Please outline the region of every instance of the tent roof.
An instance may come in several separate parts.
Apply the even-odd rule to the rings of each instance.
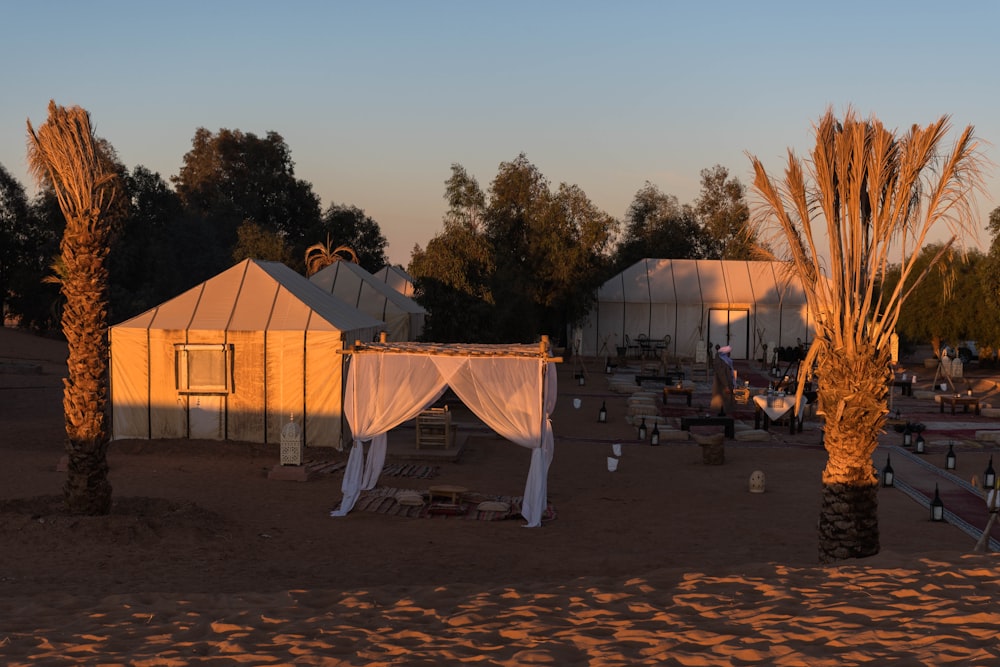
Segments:
[[[351,298],[345,298],[345,290],[335,289],[336,282],[350,274],[355,280],[372,289],[403,312],[409,313],[426,314],[426,310],[415,301],[374,276],[358,264],[346,261],[337,261],[310,276],[309,280],[323,288],[326,292],[335,294],[340,298],[351,304]],[[360,304],[364,297],[361,288],[356,291],[356,299],[355,304]]]
[[[373,274],[375,278],[385,283],[403,295],[412,298],[414,294],[414,281],[411,275],[400,267],[395,265],[387,265]]]
[[[479,344],[399,342],[377,343],[356,342],[341,352],[348,354],[372,352],[391,353],[416,354],[432,356],[440,355],[476,357],[525,357],[540,358],[553,362],[561,362],[562,358],[550,356],[550,349],[548,339],[544,338],[539,344]]]
[[[598,291],[598,300],[602,302],[637,303],[674,303],[698,305],[708,303],[805,304],[805,294],[795,278],[787,272],[785,263],[764,261],[666,259],[646,258],[632,265],[604,283]]]
[[[290,268],[278,262],[247,259],[166,302],[115,326],[119,328],[252,331],[265,330],[321,330],[351,332],[367,338],[382,328],[382,322],[333,297]]]

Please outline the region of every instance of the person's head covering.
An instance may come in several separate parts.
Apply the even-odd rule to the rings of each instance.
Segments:
[[[723,354],[727,354],[731,353],[732,349],[732,347],[727,345],[727,346],[720,347],[719,352]]]

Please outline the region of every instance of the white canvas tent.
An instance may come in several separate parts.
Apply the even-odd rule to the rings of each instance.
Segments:
[[[370,316],[383,321],[389,342],[414,341],[422,334],[426,315],[425,309],[412,299],[405,296],[375,277],[361,266],[347,261],[337,261],[312,275],[309,279],[325,291]]]
[[[414,298],[415,291],[413,278],[404,270],[400,267],[395,265],[388,265],[373,274],[375,278],[386,284],[405,296]]]
[[[557,399],[556,358],[549,356],[548,340],[544,336],[540,345],[446,345],[413,343],[391,344],[361,344],[350,350],[352,357],[345,393],[345,411],[354,439],[342,484],[343,498],[340,506],[330,516],[344,516],[352,510],[362,491],[374,488],[382,471],[387,445],[387,432],[433,404],[449,386],[468,408],[503,438],[531,450],[531,461],[521,511],[529,527],[539,527],[547,502],[547,474],[554,452],[554,440],[550,417]],[[371,442],[367,456],[363,453],[365,441]]]
[[[595,306],[582,328],[582,354],[593,356],[614,356],[618,347],[625,345],[626,335],[633,343],[640,334],[661,342],[669,334],[671,342],[668,352],[672,357],[695,358],[701,340],[706,346],[731,345],[735,359],[760,358],[763,345],[785,347],[808,341],[813,329],[802,287],[781,262],[720,260],[643,259],[609,280],[599,289]]]
[[[307,445],[341,447],[343,360],[339,350],[356,340],[376,339],[383,324],[330,296],[288,267],[276,262],[246,260],[143,314],[110,328],[112,425],[114,439],[197,438],[279,444],[283,426],[294,416]]]

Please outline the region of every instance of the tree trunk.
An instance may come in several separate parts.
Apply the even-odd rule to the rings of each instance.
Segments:
[[[62,290],[66,299],[62,319],[62,327],[68,343],[67,378],[64,382],[64,408],[67,436],[68,472],[64,490],[66,508],[73,514],[96,515],[106,514],[110,511],[112,488],[107,478],[108,468],[106,457],[109,442],[108,425],[108,357],[106,292],[107,272],[103,262],[108,250],[101,237],[96,244],[88,233],[72,234],[73,229],[92,230],[95,225],[68,225],[61,255],[67,270],[62,283]]]
[[[839,350],[832,354],[823,354],[819,360],[819,411],[824,417],[824,445],[829,456],[823,474],[823,493],[819,524],[819,559],[825,563],[874,555],[879,552],[878,501],[878,478],[872,458],[885,423],[888,367],[888,351],[877,351],[872,348],[862,348],[849,355]]]

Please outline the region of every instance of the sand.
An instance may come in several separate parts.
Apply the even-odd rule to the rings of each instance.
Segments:
[[[625,397],[610,394],[601,359],[589,364],[587,386],[574,385],[572,363],[560,367],[560,401],[553,419],[557,440],[548,486],[555,517],[533,530],[519,520],[481,521],[453,518],[406,518],[365,510],[335,520],[328,512],[340,502],[340,452],[308,448],[307,459],[329,465],[304,483],[267,479],[280,457],[276,446],[200,441],[114,442],[108,455],[116,507],[108,518],[69,517],[58,509],[64,473],[56,471],[64,441],[60,399],[66,345],[3,328],[0,340],[0,660],[7,665],[290,665],[708,665],[983,664],[1000,662],[997,640],[1000,562],[993,554],[972,554],[975,539],[950,523],[931,523],[924,508],[896,489],[880,490],[881,554],[825,568],[817,563],[817,523],[824,452],[814,427],[794,436],[776,427],[763,442],[727,442],[725,466],[705,466],[699,445],[689,442],[639,443],[625,421]],[[459,415],[470,435],[459,462],[427,462],[433,477],[399,476],[381,480],[387,486],[425,490],[432,484],[457,484],[484,494],[514,496],[523,493],[529,453],[478,427],[470,415]],[[755,469],[766,472],[766,493],[749,494],[748,478]],[[608,473],[606,462],[614,442],[623,444],[618,471]],[[609,424],[595,423],[600,402],[607,401]],[[413,430],[399,429],[393,439],[412,440]],[[991,451],[963,452],[964,461]]]

